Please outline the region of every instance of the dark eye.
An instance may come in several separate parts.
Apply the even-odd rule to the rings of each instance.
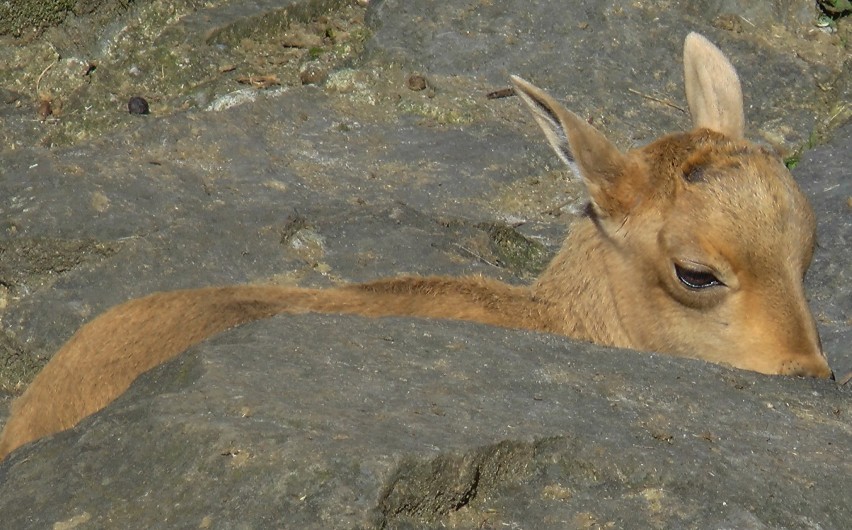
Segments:
[[[690,269],[675,264],[675,272],[680,282],[687,287],[694,290],[704,289],[716,286],[723,285],[721,281],[714,275],[708,272]]]

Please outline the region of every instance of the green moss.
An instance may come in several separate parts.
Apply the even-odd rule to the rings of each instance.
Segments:
[[[140,119],[127,113],[127,100],[133,96],[145,97],[151,104],[152,119],[207,106],[213,101],[243,87],[237,81],[248,76],[273,75],[284,86],[299,85],[300,65],[315,60],[324,71],[332,72],[352,62],[359,56],[370,33],[362,24],[363,10],[344,0],[309,0],[281,9],[258,9],[256,15],[243,17],[224,25],[206,39],[210,46],[188,45],[187,28],[178,21],[202,8],[218,13],[217,0],[208,8],[199,7],[197,0],[76,0],[70,8],[78,10],[81,3],[98,4],[98,10],[118,13],[119,20],[129,4],[133,5],[133,15],[117,25],[119,32],[105,31],[101,38],[108,53],[97,59],[98,69],[86,75],[80,75],[80,67],[60,54],[51,43],[37,42],[25,50],[29,57],[10,49],[0,60],[14,66],[0,73],[0,85],[33,99],[43,96],[52,100],[54,113],[49,119],[50,126],[41,128],[37,143],[51,147],[74,144],[128,124],[140,124]],[[297,23],[323,37],[325,42],[298,55],[280,46],[278,39],[291,23]],[[38,94],[23,92],[20,88],[37,86]],[[36,101],[23,101],[26,105],[35,106]],[[0,1],[0,12],[8,4]]]
[[[461,125],[473,123],[474,117],[472,113],[462,108],[451,106],[454,102],[447,102],[446,106],[439,103],[435,103],[431,100],[420,101],[412,99],[403,99],[396,105],[400,112],[408,113],[434,120],[436,123],[446,125]]]
[[[522,276],[527,274],[536,275],[545,269],[549,258],[549,254],[545,246],[525,237],[512,227],[501,223],[485,223],[479,227],[487,231],[492,245],[492,250],[499,259],[501,263],[513,272]]]
[[[833,17],[837,17],[846,16],[852,13],[852,1],[848,0],[819,0],[817,2],[821,9]]]
[[[0,35],[7,35],[20,36],[28,30],[41,30],[47,27],[60,23],[73,8],[77,0],[24,0],[26,1],[0,2]]]
[[[23,391],[46,363],[47,359],[40,358],[30,352],[14,338],[5,333],[0,333],[0,392],[17,395]]]

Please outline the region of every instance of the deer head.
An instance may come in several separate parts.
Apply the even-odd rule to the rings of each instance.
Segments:
[[[515,91],[529,107],[557,156],[577,170],[591,198],[587,217],[536,285],[537,295],[568,313],[571,295],[583,291],[600,309],[584,307],[572,315],[587,321],[581,328],[588,330],[588,339],[639,349],[699,358],[764,373],[824,377],[832,376],[801,283],[814,253],[815,221],[812,209],[781,160],[773,152],[745,140],[742,92],[736,71],[719,49],[695,32],[686,37],[684,56],[686,93],[695,128],[691,132],[669,135],[639,149],[621,153],[602,134],[538,88],[514,76]]]

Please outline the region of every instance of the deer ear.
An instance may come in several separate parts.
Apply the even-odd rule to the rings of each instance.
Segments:
[[[742,92],[739,78],[734,68],[722,52],[702,35],[693,32],[686,37],[684,47],[684,67],[686,95],[695,128],[707,128],[727,135],[734,138],[742,138],[744,134],[744,117]]]
[[[556,154],[583,179],[597,213],[610,217],[624,217],[638,198],[634,183],[629,181],[636,172],[628,172],[626,158],[603,134],[568,110],[542,90],[516,76],[511,76],[516,94],[526,103]]]

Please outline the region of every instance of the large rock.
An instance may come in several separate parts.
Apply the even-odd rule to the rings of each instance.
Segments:
[[[299,316],[259,322],[225,333],[146,375],[112,406],[68,432],[17,451],[0,469],[0,504],[8,527],[47,527],[57,522],[86,522],[95,527],[170,527],[405,528],[413,526],[556,528],[594,526],[738,528],[794,527],[841,528],[850,519],[848,394],[825,381],[773,378],[680,359],[609,350],[564,339],[462,323]]]
[[[852,176],[850,169],[852,165],[852,123],[839,130],[831,144],[808,151],[794,173],[800,185],[808,196],[817,214],[817,251],[805,282],[816,317],[824,347],[838,374],[844,375],[852,371],[852,269]]]
[[[795,0],[743,7],[741,2],[624,2],[550,1],[525,3],[521,7],[511,2],[463,2],[386,0],[377,3],[371,22],[380,28],[368,47],[372,54],[441,76],[464,76],[479,84],[504,85],[509,74],[519,74],[564,99],[569,107],[592,121],[626,146],[649,141],[662,131],[688,127],[689,116],[684,110],[681,55],[684,35],[691,30],[702,32],[724,49],[741,73],[746,103],[746,118],[754,137],[762,137],[782,148],[803,144],[818,126],[821,105],[843,89],[834,90],[842,71],[849,77],[848,52],[818,31],[803,13],[808,3]]]
[[[731,2],[697,2],[681,9],[662,1],[620,5],[595,2],[371,2],[367,51],[324,63],[309,50],[278,70],[285,47],[257,43],[293,23],[289,46],[334,32],[356,34],[358,11],[330,12],[323,23],[314,13],[344,2],[296,0],[288,2],[224,3],[177,17],[165,28],[138,27],[139,19],[100,29],[91,48],[80,44],[79,57],[98,59],[95,79],[71,88],[60,116],[35,125],[29,107],[0,102],[6,142],[0,169],[2,342],[4,388],[22,384],[79,325],[113,304],[160,289],[263,280],[321,286],[402,273],[488,274],[514,282],[527,281],[558,244],[582,198],[515,99],[486,100],[486,92],[505,86],[507,73],[519,73],[542,85],[626,146],[688,125],[687,115],[660,100],[682,106],[681,45],[686,31],[697,28],[721,44],[743,75],[752,133],[793,152],[824,122],[835,128],[849,102],[842,80],[849,73],[830,37],[810,33],[796,1],[742,15],[755,23],[753,31],[726,30]],[[586,527],[844,527],[850,519],[850,385],[762,376],[698,362],[606,349],[563,339],[459,323],[302,316],[260,322],[222,334],[140,379],[119,401],[73,430],[19,450],[0,466],[0,508],[4,527],[44,527],[53,523],[101,527],[197,526],[210,527]],[[841,377],[852,369],[850,309],[852,124],[825,146],[805,152],[794,172],[818,211],[820,245],[806,282],[831,364]],[[143,73],[140,83],[157,96],[152,117],[118,115],[107,88],[134,86],[125,53]],[[266,58],[283,87],[260,91],[238,85],[221,66],[252,54]],[[207,76],[195,86],[183,78],[145,79],[158,57],[187,59],[187,70]],[[328,69],[320,86],[300,86],[298,72],[308,64]],[[412,92],[405,83],[414,71],[426,77],[427,89]],[[92,129],[73,123],[92,100]],[[150,43],[151,49],[122,50],[123,40]],[[150,17],[156,2],[139,2],[138,12]],[[60,60],[40,81],[71,63]]]

